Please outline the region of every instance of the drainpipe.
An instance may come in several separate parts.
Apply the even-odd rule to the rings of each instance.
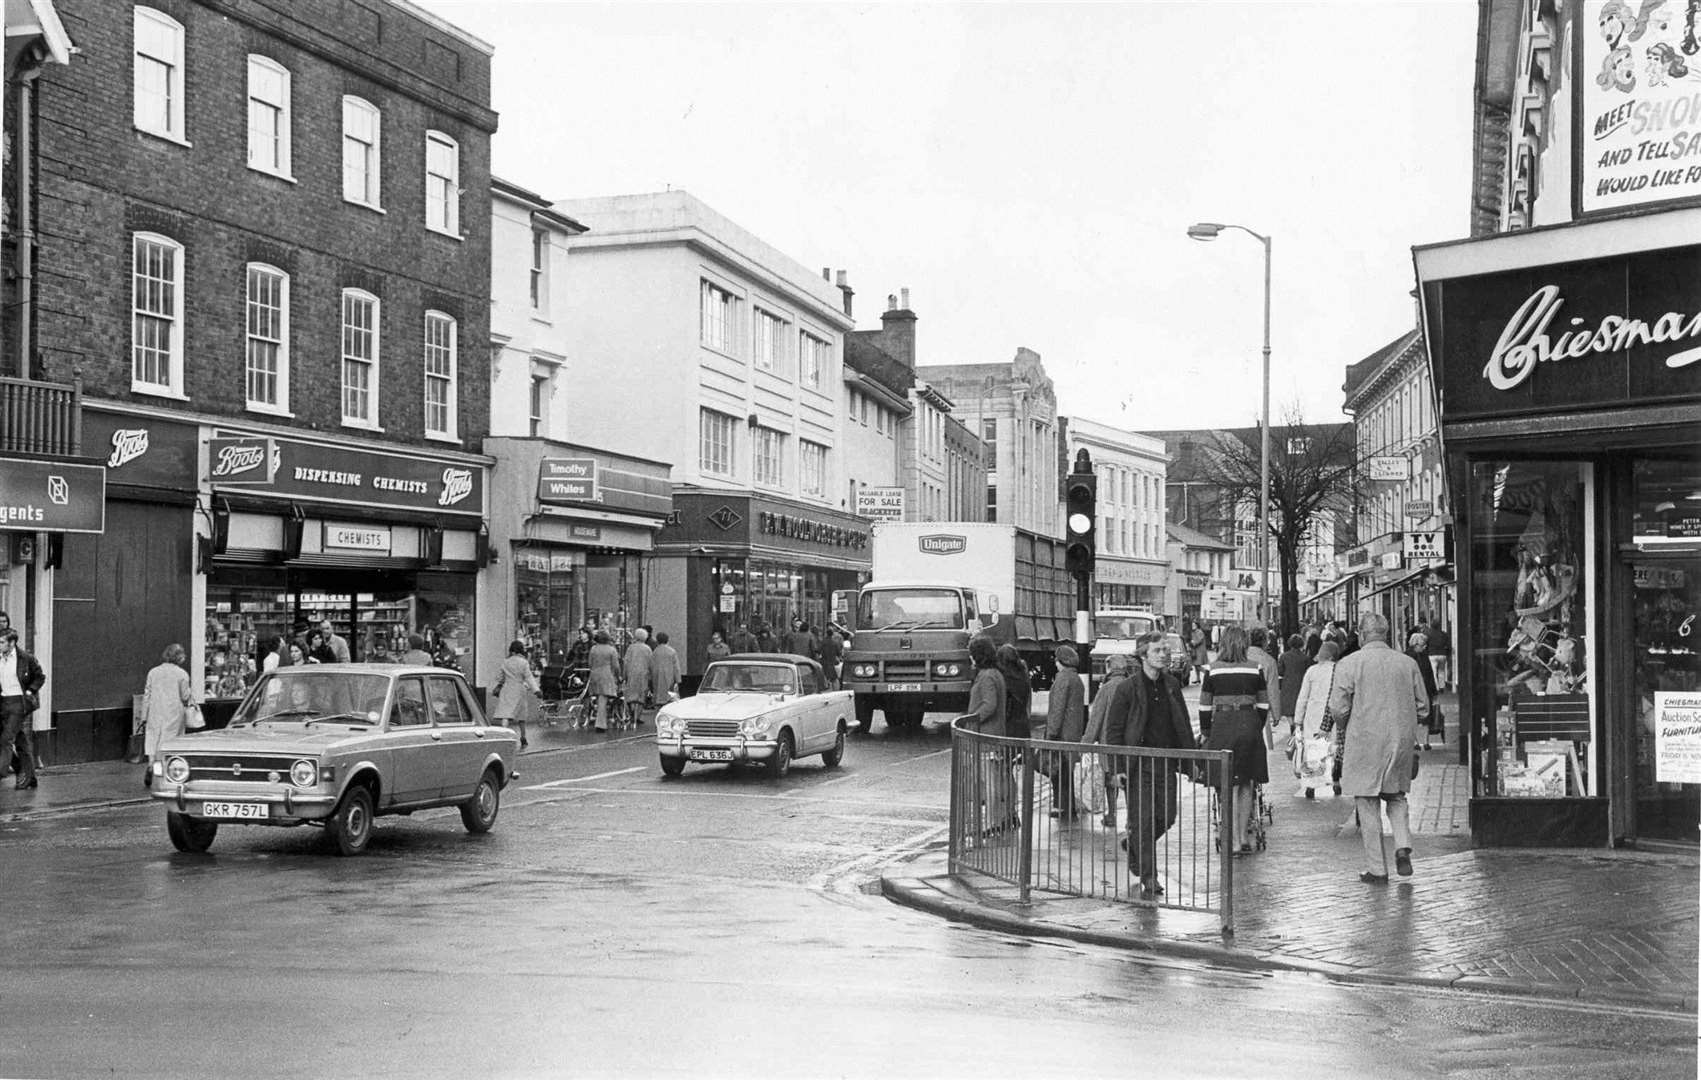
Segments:
[[[19,375],[26,380],[37,376],[31,354],[33,331],[33,250],[35,242],[33,204],[33,84],[40,75],[45,61],[45,49],[38,43],[31,46],[18,71],[18,118],[14,162],[17,178],[17,197],[18,353]]]

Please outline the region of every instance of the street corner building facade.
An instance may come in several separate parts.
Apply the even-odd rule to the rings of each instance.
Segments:
[[[1681,148],[1701,145],[1701,97],[1680,80],[1627,82],[1602,32],[1602,3],[1529,11],[1524,3],[1483,3],[1479,38],[1478,165],[1472,197],[1475,239],[1416,247],[1415,261],[1456,521],[1462,727],[1470,740],[1472,833],[1478,845],[1695,845],[1701,812],[1701,672],[1696,649],[1701,581],[1701,169]],[[1660,40],[1681,31],[1677,19],[1648,31]]]
[[[488,423],[490,82],[490,46],[408,4],[291,0],[75,0],[57,7],[77,51],[69,65],[45,69],[18,110],[31,127],[14,204],[37,240],[7,291],[20,378],[78,392],[77,443],[68,456],[105,472],[102,528],[57,539],[31,613],[53,688],[47,758],[57,762],[122,757],[130,731],[133,695],[167,643],[182,643],[211,720],[253,681],[273,641],[329,619],[356,661],[400,655],[411,632],[425,633],[440,661],[474,671],[476,575],[485,551],[489,461],[478,449]]]
[[[574,440],[612,454],[671,465],[672,509],[644,572],[645,621],[669,634],[683,661],[688,688],[706,665],[709,634],[764,622],[780,635],[799,617],[819,632],[830,616],[831,591],[860,584],[869,570],[868,523],[850,512],[849,477],[896,477],[894,440],[877,439],[878,462],[852,461],[843,418],[852,401],[843,368],[844,336],[853,326],[849,285],[810,271],[682,190],[566,201],[553,204],[587,230],[572,239],[565,274],[575,306],[565,335],[569,375],[585,387],[573,415]]]

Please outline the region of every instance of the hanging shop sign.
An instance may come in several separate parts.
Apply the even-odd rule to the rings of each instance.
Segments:
[[[1575,262],[1442,277],[1451,266],[1486,265],[1494,247],[1513,237],[1476,242],[1478,252],[1441,245],[1416,251],[1432,359],[1441,386],[1444,421],[1669,403],[1701,398],[1701,245],[1671,247]],[[1615,222],[1570,227],[1582,231],[1609,229]]]
[[[1404,561],[1407,566],[1420,566],[1445,559],[1445,530],[1433,530],[1431,531],[1407,531],[1403,533],[1403,549]]]
[[[1410,480],[1411,474],[1411,462],[1407,457],[1391,455],[1382,455],[1367,459],[1368,476],[1371,481],[1384,482],[1397,482]]]
[[[1413,500],[1403,503],[1403,512],[1405,517],[1415,519],[1423,519],[1432,516],[1434,512],[1434,506],[1432,502],[1427,500]]]
[[[1701,83],[1695,79],[1695,36],[1701,29],[1694,24],[1693,5],[1675,4],[1659,12],[1660,3],[1642,3],[1638,12],[1621,0],[1585,0],[1572,8],[1573,101],[1573,208],[1577,218],[1701,200]]]
[[[104,466],[0,457],[0,530],[100,533],[104,531],[106,470]]]
[[[538,493],[539,503],[556,504],[600,501],[598,486],[598,462],[592,457],[574,457],[570,458],[545,458],[540,463]]]

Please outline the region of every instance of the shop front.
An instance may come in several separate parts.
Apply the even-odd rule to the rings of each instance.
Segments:
[[[1123,607],[1147,610],[1162,616],[1174,613],[1167,605],[1165,583],[1170,569],[1166,563],[1146,562],[1107,557],[1101,554],[1095,563],[1094,580],[1095,597],[1098,607]]]
[[[652,602],[650,572],[655,535],[672,511],[670,467],[663,463],[533,438],[486,438],[484,447],[497,461],[492,473],[491,543],[503,555],[487,570],[481,605],[485,614],[484,681],[492,680],[511,641],[521,641],[552,694],[564,672],[579,628],[595,624],[623,651],[634,629],[647,624],[676,636],[668,616]]]
[[[1202,598],[1205,591],[1213,586],[1210,576],[1205,572],[1176,569],[1172,571],[1170,592],[1173,598],[1167,604],[1168,608],[1177,613],[1184,624],[1200,620],[1202,616]]]
[[[664,609],[681,613],[685,623],[685,647],[679,649],[689,676],[700,676],[707,661],[706,649],[713,631],[729,639],[741,625],[754,632],[759,623],[781,637],[798,617],[819,635],[830,620],[833,591],[855,589],[867,581],[871,568],[870,523],[853,515],[766,496],[676,488],[673,498],[674,514],[658,536],[653,595]]]
[[[322,630],[327,621],[353,662],[393,662],[409,649],[409,634],[419,633],[435,662],[473,675],[477,658],[476,584],[485,544],[483,532],[487,462],[478,456],[417,448],[363,447],[215,427],[207,431],[204,514],[209,535],[198,540],[195,571],[204,578],[200,676],[207,699],[209,724],[224,719],[275,649],[341,657],[341,650]]]
[[[1681,210],[1523,232],[1485,240],[1420,248],[1415,253],[1455,510],[1460,692],[1472,776],[1471,825],[1477,845],[1695,845],[1701,815],[1701,666],[1697,664],[1695,616],[1701,603],[1701,245],[1679,240],[1701,236],[1701,210]]]

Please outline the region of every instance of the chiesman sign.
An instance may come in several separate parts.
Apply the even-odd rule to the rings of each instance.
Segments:
[[[1567,263],[1426,281],[1423,288],[1431,360],[1441,387],[1444,421],[1701,399],[1701,246],[1690,245]]]

